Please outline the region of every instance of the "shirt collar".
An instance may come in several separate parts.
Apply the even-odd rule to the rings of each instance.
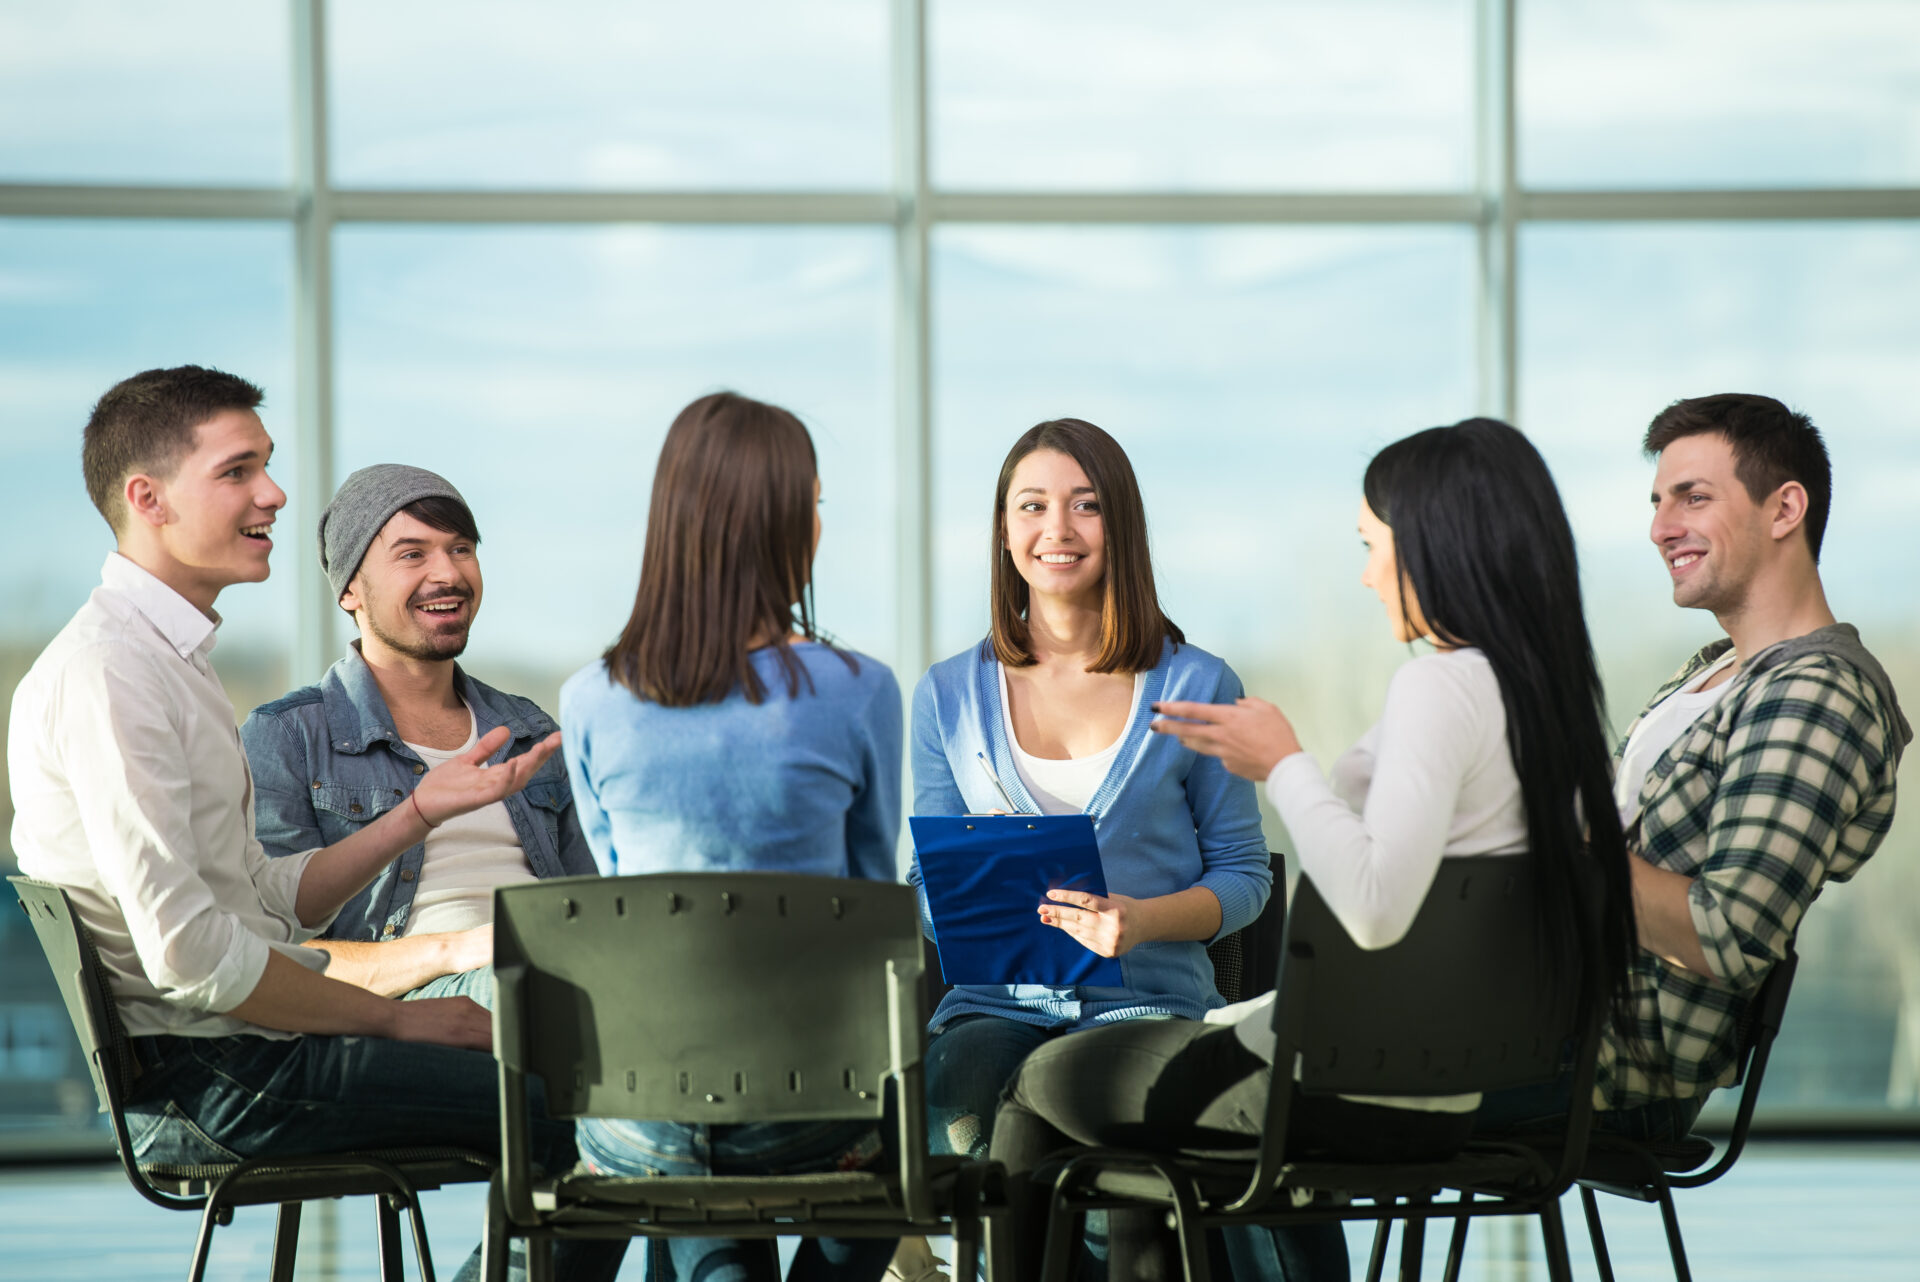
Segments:
[[[220,619],[216,612],[211,618],[152,573],[119,552],[109,552],[102,570],[102,585],[122,596],[147,620],[184,659],[198,651],[210,653],[216,641]]]

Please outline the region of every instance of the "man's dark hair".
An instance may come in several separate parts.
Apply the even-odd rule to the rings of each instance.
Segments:
[[[261,389],[243,378],[205,367],[190,365],[143,371],[113,386],[96,404],[83,432],[82,467],[90,499],[117,534],[126,516],[122,489],[129,476],[141,473],[168,480],[194,446],[197,426],[227,410],[254,410],[264,401]]]
[[[431,496],[410,503],[398,509],[432,528],[476,544],[481,541],[475,520],[469,508],[458,500],[443,496]]]
[[[1817,564],[1831,503],[1831,465],[1822,437],[1807,415],[1792,411],[1780,401],[1762,395],[1730,393],[1678,400],[1653,418],[1642,445],[1648,457],[1656,456],[1678,439],[1713,432],[1727,440],[1734,458],[1735,474],[1753,501],[1760,503],[1789,481],[1801,483],[1809,499],[1803,525],[1811,554]]]

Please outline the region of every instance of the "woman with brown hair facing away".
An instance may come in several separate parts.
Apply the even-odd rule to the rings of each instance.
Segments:
[[[615,874],[676,870],[763,870],[894,881],[902,741],[900,689],[886,665],[824,642],[812,621],[812,566],[821,531],[816,453],[801,421],[783,409],[725,392],[700,398],[681,411],[667,434],[655,476],[639,587],[628,625],[603,659],[574,675],[560,692],[564,747],[583,830],[604,873]],[[857,1121],[720,1125],[583,1118],[576,1128],[582,1161],[599,1173],[668,1175],[829,1172],[869,1166],[881,1155],[879,1128]],[[772,1240],[654,1239],[647,1274],[655,1282],[766,1282],[778,1275]],[[802,1241],[789,1279],[879,1279],[895,1246],[891,1239]]]

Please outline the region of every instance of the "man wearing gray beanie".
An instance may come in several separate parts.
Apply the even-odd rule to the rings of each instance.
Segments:
[[[269,856],[286,856],[343,838],[391,809],[408,805],[414,784],[429,768],[467,752],[494,726],[508,726],[510,738],[492,757],[499,762],[527,751],[557,727],[534,702],[495,690],[465,673],[458,664],[482,598],[478,527],[459,490],[434,472],[397,463],[356,470],[341,486],[318,523],[319,556],[336,600],[355,619],[360,635],[320,681],[254,710],[240,731],[254,777],[257,836]],[[494,886],[539,877],[586,874],[597,871],[577,820],[563,763],[557,755],[517,795],[436,827],[348,903],[316,945],[333,955],[329,974],[387,996],[466,996],[491,1006],[491,893]]]

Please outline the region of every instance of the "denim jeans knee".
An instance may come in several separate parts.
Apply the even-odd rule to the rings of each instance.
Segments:
[[[942,1026],[929,1041],[926,1063],[929,1143],[933,1153],[985,1158],[990,1143],[994,1115],[1005,1086],[1030,1053],[1054,1034],[1047,1028],[987,1014],[961,1015]]]

